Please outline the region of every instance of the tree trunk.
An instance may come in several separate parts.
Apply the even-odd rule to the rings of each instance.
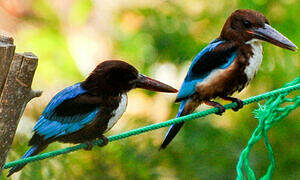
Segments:
[[[0,101],[0,176],[9,150],[13,141],[14,136],[16,131],[19,120],[22,115],[27,103],[33,98],[41,95],[42,91],[35,91],[31,90],[31,86],[34,74],[38,63],[38,59],[35,55],[31,53],[17,54],[14,53],[15,47],[13,44],[13,39],[1,36],[0,37],[0,94],[1,92]]]

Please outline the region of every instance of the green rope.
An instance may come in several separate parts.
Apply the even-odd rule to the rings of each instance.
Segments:
[[[115,141],[126,138],[131,136],[140,134],[145,132],[150,131],[169,126],[175,123],[179,123],[188,121],[209,115],[218,112],[218,108],[212,108],[207,110],[191,114],[185,116],[159,123],[153,124],[136,129],[131,130],[120,134],[108,137],[109,142]],[[44,159],[75,151],[87,147],[87,144],[80,144],[74,146],[42,154],[6,163],[4,167],[6,169],[18,165]],[[300,83],[299,81],[300,77],[298,77],[298,83],[291,82],[289,86],[274,90],[266,93],[251,97],[243,101],[243,104],[246,105],[263,100],[278,96],[282,94],[286,94],[296,90],[300,90]],[[232,109],[238,105],[235,103],[231,103],[224,106],[227,109]],[[102,143],[102,140],[97,140],[93,142],[94,145],[98,145]],[[239,176],[242,171],[238,171]],[[282,110],[277,110],[280,111]]]
[[[243,169],[246,173],[249,180],[255,180],[255,174],[251,168],[249,164],[249,154],[254,144],[255,144],[263,138],[264,138],[266,148],[268,152],[268,156],[270,160],[270,164],[265,175],[260,180],[267,180],[271,179],[275,166],[275,161],[272,148],[269,141],[268,137],[267,132],[273,125],[281,120],[289,114],[293,110],[300,106],[300,95],[293,98],[286,98],[288,93],[285,92],[277,96],[272,97],[263,105],[259,104],[259,108],[254,111],[255,117],[259,120],[258,125],[248,142],[247,146],[245,147],[240,156],[239,161],[236,168],[237,170],[237,180],[242,180],[246,177],[243,174]],[[284,88],[300,83],[300,76],[293,81],[285,85]],[[285,103],[295,103],[290,105],[283,107],[279,106]]]

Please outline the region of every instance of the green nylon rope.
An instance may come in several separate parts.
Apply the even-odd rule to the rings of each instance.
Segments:
[[[109,142],[115,141],[126,138],[131,136],[136,135],[161,128],[169,126],[175,123],[179,123],[188,121],[209,115],[218,112],[218,108],[212,108],[207,110],[191,114],[181,117],[169,120],[164,122],[153,124],[136,129],[131,130],[120,134],[108,137]],[[16,166],[22,164],[40,160],[60,155],[60,154],[64,154],[88,147],[86,144],[80,144],[74,146],[54,151],[42,154],[37,155],[23,159],[18,160],[6,163],[4,169]],[[281,88],[262,94],[248,98],[242,102],[246,105],[273,97],[276,97],[282,94],[286,94],[296,90],[300,90],[300,76],[295,79],[299,81],[296,84],[292,82],[286,87]],[[232,109],[238,105],[235,103],[231,103],[224,106],[227,109]],[[98,145],[102,143],[102,140],[97,140],[93,142],[94,145]],[[241,174],[239,170],[237,174]]]
[[[286,92],[276,96],[269,98],[267,102],[263,105],[259,104],[259,108],[254,111],[255,116],[258,120],[258,125],[248,142],[247,146],[244,149],[241,154],[236,168],[237,172],[237,180],[241,180],[246,179],[243,173],[243,169],[246,174],[247,174],[247,179],[255,180],[255,174],[251,168],[249,164],[249,155],[252,148],[254,144],[255,144],[263,138],[265,142],[265,146],[268,152],[268,156],[270,160],[270,164],[265,175],[259,179],[263,180],[267,180],[271,179],[274,171],[275,165],[275,161],[273,151],[268,138],[267,132],[273,125],[281,120],[289,114],[293,110],[300,106],[300,97],[299,95],[293,98],[286,98],[288,93]],[[295,80],[285,85],[284,87],[288,87],[292,85],[299,84],[300,82],[300,77],[297,77]],[[287,105],[284,107],[279,106],[285,103],[289,103],[291,105]]]

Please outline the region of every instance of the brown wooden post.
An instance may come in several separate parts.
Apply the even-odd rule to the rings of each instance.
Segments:
[[[13,39],[11,38],[0,36],[0,102],[0,176],[9,150],[13,141],[14,136],[19,122],[19,120],[22,115],[27,103],[33,98],[41,95],[42,91],[34,91],[31,89],[31,85],[38,62],[38,58],[34,54],[30,53],[19,54],[15,53],[14,54],[15,48],[13,44]]]

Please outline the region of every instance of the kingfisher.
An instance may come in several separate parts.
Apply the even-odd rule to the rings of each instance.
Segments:
[[[221,115],[225,110],[224,106],[219,103],[211,100],[217,98],[221,98],[225,100],[237,103],[237,106],[232,110],[237,111],[244,106],[242,100],[230,96],[236,91],[241,92],[255,76],[262,61],[263,55],[263,51],[262,42],[265,41],[285,49],[294,51],[298,48],[294,44],[270,25],[268,19],[262,14],[256,11],[247,9],[240,9],[233,12],[226,21],[222,29],[220,36],[214,40],[198,53],[193,60],[176,98],[175,102],[180,102],[180,106],[176,117],[184,116],[193,112],[200,104],[204,103],[210,106],[216,107],[220,110],[215,114]],[[184,122],[174,124],[170,127],[159,149],[165,149],[182,127]]]
[[[175,93],[178,91],[170,86],[141,74],[131,65],[123,61],[117,60],[111,60],[100,63],[84,81],[73,85],[64,89],[54,96],[46,107],[33,129],[34,133],[29,142],[30,149],[24,154],[22,158],[26,158],[37,154],[43,150],[51,143],[55,141],[66,143],[87,143],[87,150],[91,150],[93,146],[92,141],[96,139],[102,139],[102,146],[107,144],[108,140],[103,134],[112,128],[120,118],[126,109],[127,103],[127,92],[135,88],[141,88],[153,91]],[[22,169],[26,164],[18,165],[10,169],[8,176]]]

